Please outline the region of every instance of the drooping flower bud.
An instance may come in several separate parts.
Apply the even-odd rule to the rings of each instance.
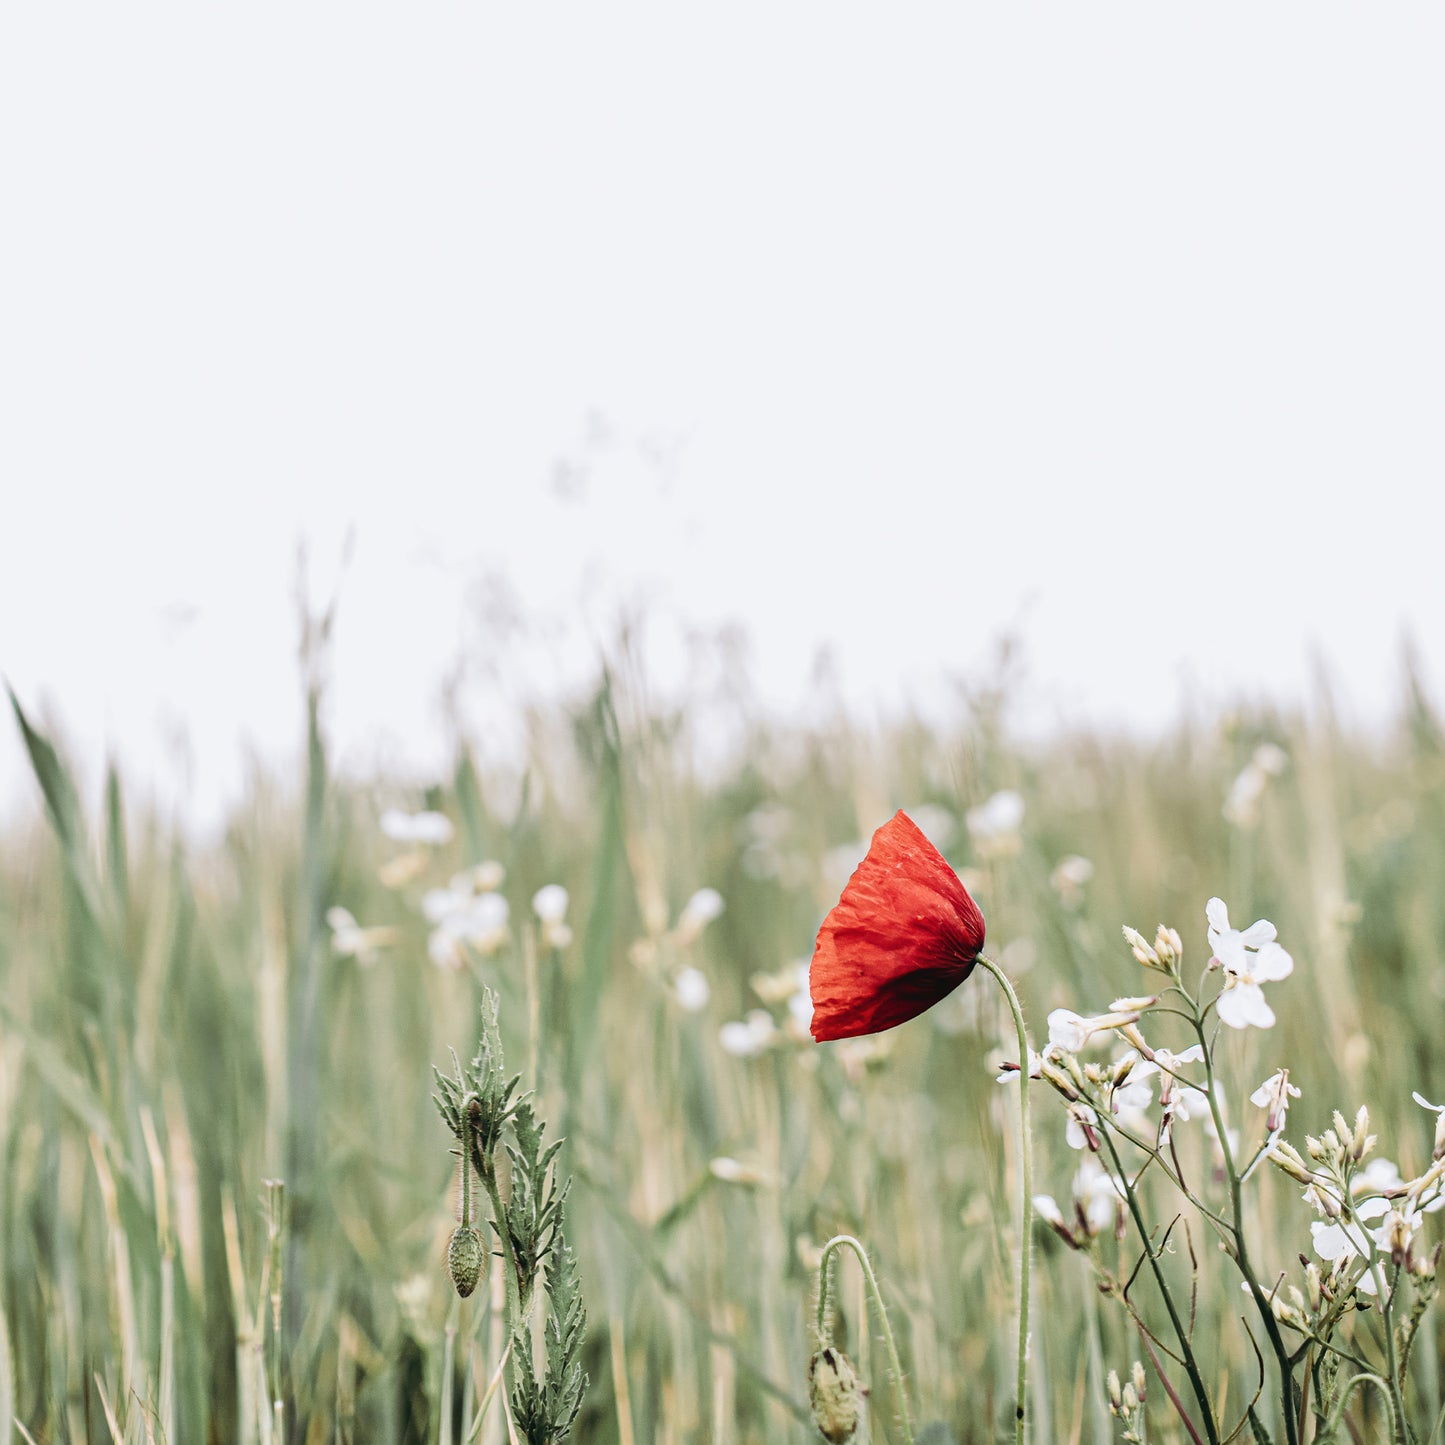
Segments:
[[[451,1237],[448,1248],[447,1265],[449,1275],[459,1296],[465,1299],[472,1294],[480,1280],[486,1256],[478,1230],[466,1225],[458,1227]]]
[[[862,1416],[862,1403],[867,1392],[860,1382],[852,1364],[843,1352],[831,1346],[825,1346],[811,1357],[807,1370],[810,1403],[815,1423],[823,1437],[834,1445],[845,1445],[854,1440]]]

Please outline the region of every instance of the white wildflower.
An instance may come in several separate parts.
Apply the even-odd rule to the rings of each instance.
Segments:
[[[1290,1098],[1299,1098],[1301,1093],[1300,1089],[1289,1082],[1289,1070],[1283,1069],[1277,1071],[1264,1081],[1250,1096],[1251,1103],[1268,1110],[1266,1125],[1267,1130],[1272,1133],[1284,1128]]]
[[[723,899],[716,889],[706,887],[696,891],[688,900],[681,911],[674,934],[676,941],[684,944],[694,941],[708,924],[717,918],[724,910]]]
[[[1089,1105],[1080,1102],[1068,1104],[1065,1137],[1070,1148],[1096,1150],[1099,1146],[1097,1130],[1098,1120],[1096,1111]]]
[[[388,809],[382,813],[380,820],[381,832],[395,841],[436,846],[444,845],[454,837],[454,828],[449,818],[440,812],[426,811],[410,814],[398,809]]]
[[[764,1010],[751,1010],[743,1021],[734,1021],[723,1024],[719,1032],[719,1042],[725,1052],[737,1058],[751,1058],[757,1056],[772,1046],[779,1034],[770,1014]]]
[[[711,990],[707,977],[696,967],[688,967],[681,970],[676,976],[673,982],[674,993],[679,1005],[685,1012],[694,1013],[701,1011],[709,1002]]]
[[[571,943],[572,932],[565,920],[569,899],[568,891],[559,884],[548,884],[539,889],[532,899],[533,910],[541,923],[542,944],[553,949],[563,949]]]
[[[1115,1228],[1120,1211],[1126,1200],[1121,1183],[1101,1165],[1091,1154],[1083,1160],[1072,1182],[1072,1194],[1089,1234],[1098,1235]]]
[[[353,957],[362,967],[368,967],[376,961],[380,948],[395,941],[397,935],[395,929],[388,927],[362,928],[351,913],[343,907],[334,906],[326,912],[326,921],[332,932],[332,949],[340,957]]]
[[[1092,879],[1095,870],[1091,860],[1073,853],[1061,859],[1050,875],[1050,882],[1064,907],[1075,908],[1082,901],[1085,885]]]
[[[1275,925],[1266,920],[1259,920],[1243,931],[1230,928],[1226,905],[1217,897],[1209,900],[1206,910],[1209,925],[1208,936],[1214,958],[1225,971],[1224,987],[1217,999],[1216,1007],[1221,1021],[1232,1028],[1273,1027],[1277,1017],[1266,1001],[1261,984],[1287,978],[1294,968],[1292,958],[1276,941]]]
[[[996,1076],[996,1082],[1001,1083],[1011,1083],[1019,1080],[1021,1071],[1017,1064],[1009,1063]],[[1042,1056],[1030,1048],[1028,1052],[1028,1070],[1030,1078],[1041,1078],[1042,1064]]]
[[[1048,1014],[1049,1037],[1050,1045],[1074,1053],[1079,1052],[1093,1035],[1137,1022],[1141,1014],[1135,1009],[1114,1010],[1097,1016],[1082,1016],[1069,1009],[1057,1009]],[[1139,1000],[1120,1000],[1125,1003],[1143,1002]]]
[[[482,893],[440,912],[428,941],[429,956],[438,967],[460,969],[465,961],[465,946],[485,955],[495,953],[508,938],[509,907],[506,899],[497,893]],[[454,902],[459,896],[451,892]]]

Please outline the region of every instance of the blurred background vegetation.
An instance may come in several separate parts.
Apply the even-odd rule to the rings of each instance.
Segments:
[[[920,817],[977,896],[1039,1039],[1051,1007],[1094,1011],[1150,985],[1121,939],[1120,925],[1178,927],[1190,969],[1205,961],[1204,901],[1220,893],[1236,923],[1272,918],[1297,970],[1270,990],[1280,1026],[1223,1041],[1232,1115],[1252,1143],[1264,1126],[1247,1093],[1282,1064],[1304,1091],[1289,1120],[1293,1140],[1368,1101],[1384,1153],[1410,1172],[1429,1159],[1433,1122],[1409,1095],[1445,1096],[1441,1030],[1445,983],[1445,733],[1408,669],[1394,727],[1356,736],[1321,701],[1307,718],[1258,711],[1185,722],[1152,742],[1084,733],[1024,744],[1005,728],[1007,695],[987,688],[963,700],[957,724],[788,725],[747,717],[730,761],[703,760],[689,711],[658,708],[626,673],[603,672],[587,695],[534,710],[523,767],[489,770],[459,741],[452,774],[429,788],[332,771],[318,668],[309,668],[304,774],[256,774],[221,836],[201,843],[129,800],[116,773],[82,797],[64,760],[38,731],[26,737],[39,784],[33,818],[0,838],[0,1436],[43,1441],[460,1440],[497,1358],[491,1286],[460,1303],[443,1273],[455,1199],[450,1140],[431,1103],[431,1065],[474,1049],[482,985],[498,989],[509,1064],[524,1076],[574,1178],[568,1220],[587,1295],[589,1392],[574,1438],[592,1443],[808,1441],[805,1382],[816,1248],[839,1230],[868,1243],[892,1307],[916,1422],[936,1422],[930,1441],[991,1442],[1011,1404],[1015,1230],[1011,1090],[994,1082],[1011,1033],[999,999],[981,973],[932,1014],[880,1039],[819,1048],[793,1014],[796,969],[873,828],[900,806]],[[1143,1352],[1079,1259],[1041,1230],[1033,1359],[1036,1442],[1114,1440],[1102,1379]],[[1258,1383],[1230,1267],[1198,1225],[1197,1345],[1234,1421]],[[432,962],[423,897],[483,861],[502,864],[507,935],[451,969]],[[1256,1177],[1261,1275],[1297,1277],[1311,1215],[1284,1178]],[[842,1340],[872,1384],[873,1439],[898,1439],[881,1355],[851,1265],[843,1269]],[[1080,1158],[1064,1145],[1062,1113],[1039,1094],[1036,1186],[1064,1198]],[[439,809],[455,826],[445,844],[400,844],[378,827],[385,809]],[[530,900],[554,882],[569,890],[571,939],[549,947]],[[1429,1324],[1416,1373],[1422,1411],[1439,1406],[1438,1336]],[[1181,1124],[1180,1155],[1208,1192],[1208,1141]],[[704,926],[678,919],[699,888],[716,888],[724,911]],[[1022,797],[1022,822],[976,812],[1003,791]],[[1151,1400],[1152,1439],[1180,1439],[1160,1396]],[[748,1046],[723,1046],[723,1027],[754,1012]],[[506,1438],[495,1408],[478,1438]],[[365,936],[336,930],[343,907]]]

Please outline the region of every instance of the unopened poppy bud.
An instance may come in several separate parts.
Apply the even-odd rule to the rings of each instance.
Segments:
[[[823,1437],[834,1445],[846,1445],[855,1438],[862,1414],[862,1402],[867,1393],[846,1355],[832,1346],[826,1346],[812,1355],[807,1370],[810,1403],[815,1423]]]
[[[1132,1366],[1132,1381],[1138,1400],[1143,1401],[1146,1397],[1147,1376],[1141,1361],[1135,1360]]]
[[[480,1236],[474,1228],[464,1225],[457,1228],[452,1236],[448,1247],[447,1264],[449,1275],[459,1296],[465,1299],[471,1295],[479,1282],[485,1258],[485,1253]]]
[[[1131,1415],[1138,1409],[1139,1403],[1137,1394],[1134,1389],[1132,1382],[1123,1385],[1123,1407],[1125,1412]]]

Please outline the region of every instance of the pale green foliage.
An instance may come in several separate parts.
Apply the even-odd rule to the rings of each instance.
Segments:
[[[1120,942],[1120,924],[1176,926],[1190,970],[1205,961],[1203,901],[1217,892],[1239,919],[1272,918],[1297,961],[1289,983],[1269,986],[1280,1024],[1231,1037],[1220,1050],[1233,1127],[1260,1131],[1247,1092],[1280,1066],[1303,1091],[1288,1119],[1297,1143],[1368,1100],[1371,1130],[1409,1177],[1430,1161],[1433,1121],[1409,1097],[1445,1098],[1440,1019],[1445,1003],[1445,747],[1436,713],[1416,687],[1388,735],[1355,737],[1325,710],[1310,721],[1255,712],[1220,725],[1193,720],[1158,742],[1083,735],[1019,747],[1000,722],[1007,690],[975,692],[957,727],[781,729],[726,699],[747,746],[733,763],[701,773],[692,714],[649,712],[644,695],[611,684],[532,719],[524,785],[468,750],[430,792],[389,778],[364,785],[330,771],[321,724],[306,733],[305,777],[253,776],[245,803],[215,839],[188,840],[85,757],[72,772],[32,715],[18,736],[42,783],[0,844],[0,1300],[9,1335],[15,1412],[38,1441],[104,1439],[96,1375],[130,1439],[145,1439],[169,1358],[176,1439],[259,1441],[252,1325],[301,1436],[403,1445],[438,1439],[444,1399],[454,1400],[458,1440],[495,1365],[486,1287],[460,1306],[443,1270],[453,1211],[449,1128],[472,1086],[466,1056],[433,1086],[430,1064],[471,1043],[485,984],[501,997],[495,1052],[479,1049],[499,1174],[521,1086],[500,1068],[502,1042],[562,1147],[531,1200],[544,1210],[556,1169],[574,1178],[566,1225],[591,1317],[558,1335],[591,1379],[571,1438],[616,1445],[626,1409],[633,1441],[706,1439],[715,1424],[739,1445],[803,1445],[812,1438],[805,1389],[817,1246],[838,1232],[862,1232],[884,1279],[919,1437],[992,1445],[1012,1403],[1015,1272],[1007,1091],[992,1067],[1018,1054],[991,982],[975,975],[941,1010],[856,1051],[789,1038],[786,1005],[765,1001],[750,980],[807,958],[819,922],[870,830],[897,806],[935,805],[955,818],[1004,787],[1026,800],[1018,853],[980,861],[959,825],[944,852],[974,878],[994,952],[1017,980],[1037,1045],[1051,1008],[1097,1006],[1160,986]],[[1146,1355],[1139,1334],[1060,1240],[1041,1228],[1034,1239],[1033,1440],[1110,1445],[1106,1369]],[[1227,1380],[1227,1429],[1255,1395],[1261,1369],[1238,1320],[1250,1305],[1207,1230],[1188,1217],[1170,1233],[1160,1265],[1177,1289],[1211,1391]],[[488,857],[506,864],[513,944],[450,974],[428,963],[421,894]],[[1295,1181],[1261,1165],[1248,1193],[1260,1279],[1299,1284],[1310,1216]],[[856,1278],[842,1273],[838,1338],[866,1380],[873,1440],[898,1439],[882,1347],[861,1320]],[[377,879],[399,853],[376,829],[383,806],[446,810],[459,834],[402,884]],[[1441,1333],[1434,1308],[1409,1328],[1411,1417],[1430,1420],[1441,1399]],[[284,1354],[274,1353],[263,1180],[287,1177]],[[534,891],[552,882],[570,889],[576,940],[556,957],[523,948]],[[1234,779],[1264,740],[1289,754],[1245,828],[1221,815]],[[368,965],[335,953],[322,919],[333,904],[395,935]],[[760,1006],[772,1012],[779,1039],[762,1057],[737,1060],[718,1047],[718,1027]],[[1065,1195],[1079,1159],[1039,1108],[1036,1188]],[[670,936],[682,904],[704,885],[718,888],[727,910],[690,943]],[[1175,1131],[1186,1176],[1213,1202],[1211,1146],[1196,1122]],[[120,1272],[97,1182],[93,1137],[114,1176],[127,1270]],[[1364,1388],[1343,1405],[1361,1440],[1381,1440],[1382,1399]],[[706,974],[713,999],[699,1014],[680,1008],[671,983],[684,966]],[[1152,1445],[1181,1439],[1152,1372],[1146,1404]],[[1070,854],[1091,860],[1093,875],[1065,898],[1049,878]],[[1171,1221],[1178,1208],[1151,1172],[1141,1183],[1150,1220]],[[1144,1274],[1130,1290],[1157,1336],[1169,1329]],[[1139,1258],[1104,1231],[1097,1246],[1124,1280]],[[718,1155],[742,1161],[757,1183],[730,1183],[709,1170]],[[143,1113],[151,1116],[166,1174],[159,1186],[144,1145]],[[1272,1391],[1256,1407],[1276,1443],[1284,1439]],[[119,1319],[134,1320],[135,1359],[124,1360]],[[174,1310],[164,1309],[167,1248],[173,1251]],[[1422,1250],[1439,1239],[1445,1212],[1428,1218]],[[454,1113],[439,1126],[431,1088]],[[500,1393],[481,1435],[501,1424]],[[1339,1399],[1325,1362],[1318,1387]],[[537,1418],[560,1419],[561,1393]]]

